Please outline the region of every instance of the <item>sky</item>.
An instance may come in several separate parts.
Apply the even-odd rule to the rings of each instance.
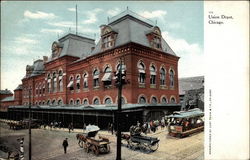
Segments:
[[[8,89],[12,91],[21,83],[21,79],[24,77],[26,70],[26,65],[32,65],[34,60],[41,59],[45,56],[50,56],[52,43],[70,31],[75,33],[75,26],[76,16],[75,7],[77,4],[78,20],[78,32],[91,38],[95,38],[96,42],[100,39],[100,25],[107,24],[108,19],[128,9],[156,23],[160,27],[163,37],[174,51],[180,58],[179,63],[179,77],[187,77],[204,75],[204,68],[203,64],[204,60],[203,52],[204,48],[203,40],[204,32],[203,21],[204,15],[203,10],[204,10],[202,1],[183,2],[179,1],[158,2],[146,1],[142,2],[122,1],[100,1],[96,2],[78,1],[40,1],[36,2],[28,1],[15,1],[1,1],[1,89]]]

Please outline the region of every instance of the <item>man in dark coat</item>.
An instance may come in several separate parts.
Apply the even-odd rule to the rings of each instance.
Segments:
[[[63,144],[62,144],[64,148],[64,152],[66,155],[68,144],[67,137],[63,142]]]

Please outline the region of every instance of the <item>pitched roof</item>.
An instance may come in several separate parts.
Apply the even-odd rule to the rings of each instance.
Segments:
[[[144,46],[152,48],[152,46],[150,45],[146,35],[149,31],[151,31],[154,26],[150,22],[150,20],[148,20],[142,17],[140,17],[133,12],[129,10],[125,10],[127,11],[123,12],[112,19],[108,25],[115,31],[118,33],[114,47],[115,47],[126,44],[130,42],[132,42],[140,44]],[[161,38],[163,52],[165,52],[172,55],[176,55],[174,52],[163,38]],[[92,53],[93,54],[97,54],[101,52],[101,41],[100,39]]]
[[[14,101],[14,96],[8,96],[10,97],[6,97],[1,100],[1,102]]]
[[[0,94],[13,94],[10,90],[6,89],[4,90],[0,90]]]
[[[22,84],[19,84],[17,88],[14,90],[22,90]]]
[[[43,60],[39,60],[41,59],[34,61],[33,68],[34,66],[34,69],[31,74],[30,76],[33,77],[31,76],[36,76],[41,74],[44,73],[45,73],[44,68],[44,64]]]
[[[196,76],[198,77],[193,77],[179,78],[179,94],[181,95],[185,94],[185,91],[199,89],[203,87],[204,85],[203,86],[204,80],[204,76]]]
[[[62,50],[59,56],[54,58],[52,58],[52,53],[48,60],[49,61],[56,59],[56,58],[66,56],[66,55],[75,57],[79,57],[79,58],[87,56],[91,54],[92,48],[93,47],[95,46],[95,42],[94,39],[88,38],[84,36],[72,34],[73,33],[70,33],[66,35],[59,39],[59,43],[61,47],[62,45]]]

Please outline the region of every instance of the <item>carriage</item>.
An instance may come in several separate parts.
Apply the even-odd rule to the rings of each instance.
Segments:
[[[130,129],[130,135],[128,134],[123,134],[122,132],[121,138],[122,136],[122,140],[127,142],[127,147],[128,147],[134,150],[138,148],[142,151],[145,152],[153,152],[157,150],[159,146],[159,139],[154,137],[145,136],[141,134],[142,131],[140,127],[136,126],[131,126]]]
[[[108,153],[110,152],[110,148],[109,143],[110,145],[109,139],[101,136],[97,136],[98,131],[100,130],[99,127],[92,125],[90,125],[86,127],[86,131],[88,132],[81,134],[77,134],[76,137],[78,141],[79,146],[82,148],[84,148],[85,151],[88,152],[92,151],[95,155],[99,155],[99,153]]]
[[[179,137],[181,138],[184,137],[191,135],[191,134],[199,132],[204,130],[204,119],[203,121],[204,112],[197,108],[186,111],[183,111],[175,112],[171,115],[167,116],[166,117],[168,124],[168,132],[170,136]]]

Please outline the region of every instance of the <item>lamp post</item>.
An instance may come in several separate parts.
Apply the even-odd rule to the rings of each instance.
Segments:
[[[124,79],[126,75],[125,74],[125,70],[122,74],[122,59],[120,59],[119,71],[117,75],[116,73],[117,80],[118,90],[118,102],[117,119],[117,153],[116,160],[121,160],[121,122],[120,118],[121,116],[122,100],[122,87],[123,83],[122,79],[124,76]]]

